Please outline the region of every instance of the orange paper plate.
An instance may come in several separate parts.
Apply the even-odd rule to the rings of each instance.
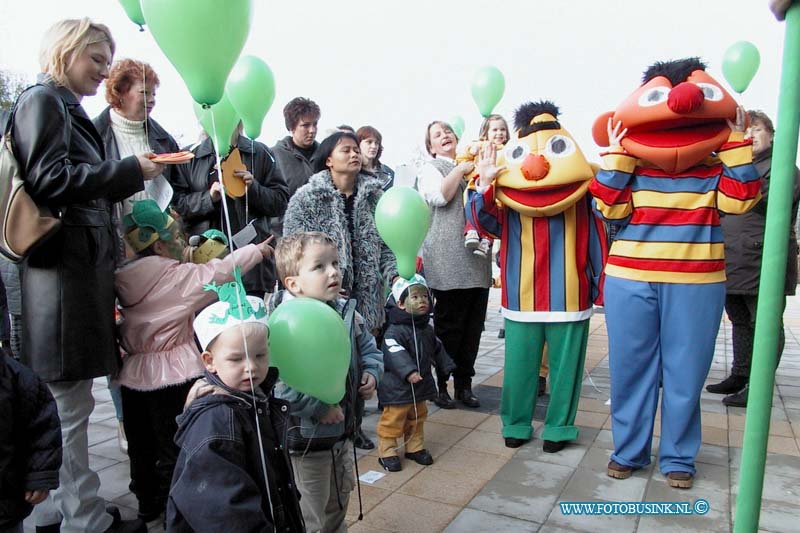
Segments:
[[[191,160],[195,157],[193,153],[189,151],[183,151],[172,153],[158,154],[150,158],[153,162],[161,164],[180,164],[185,163]]]

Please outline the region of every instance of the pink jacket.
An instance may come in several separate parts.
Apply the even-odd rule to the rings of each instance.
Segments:
[[[223,259],[214,259],[206,264],[180,263],[174,260],[158,256],[149,256],[133,261],[116,271],[115,286],[124,319],[121,328],[121,345],[128,355],[124,360],[119,382],[129,388],[142,391],[153,390],[186,382],[203,374],[204,368],[193,334],[193,322],[196,313],[217,299],[216,292],[203,290],[203,285],[212,282],[221,283],[232,281],[234,265],[240,265],[244,274],[262,261],[262,254],[255,245],[247,245]]]

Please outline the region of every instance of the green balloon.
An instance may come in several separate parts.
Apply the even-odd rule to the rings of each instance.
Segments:
[[[230,152],[231,145],[230,141],[233,133],[238,125],[240,119],[226,94],[223,95],[219,102],[207,108],[203,107],[196,102],[194,104],[194,109],[195,115],[205,131],[212,139],[221,158]]]
[[[142,8],[139,0],[119,0],[120,3],[131,21],[140,26],[145,25],[145,20],[142,12]]]
[[[737,92],[741,94],[747,88],[754,77],[760,65],[760,55],[758,50],[755,45],[747,41],[740,41],[730,46],[725,53],[722,66],[723,73],[730,86]]]
[[[140,0],[145,20],[156,42],[184,80],[194,100],[201,104],[215,104],[222,98],[227,78],[240,53],[249,33],[252,13],[252,0]]]
[[[494,108],[501,99],[504,93],[505,85],[504,77],[500,70],[492,66],[488,66],[480,69],[476,72],[472,80],[471,91],[473,99],[477,105],[482,116],[486,117],[491,114]]]
[[[383,194],[378,202],[375,212],[375,221],[378,232],[386,244],[394,253],[396,257],[399,276],[408,279],[416,273],[416,257],[429,229],[431,216],[429,207],[420,194],[415,190],[409,187],[396,186],[391,188]]]
[[[454,132],[459,139],[461,139],[465,126],[464,118],[459,115],[456,115],[451,118],[449,123]]]
[[[344,396],[346,379],[350,365],[351,353],[350,337],[342,319],[333,308],[317,300],[309,298],[296,298],[285,302],[275,308],[268,321],[270,333],[269,342],[271,365],[278,368],[281,380],[294,389],[331,405],[337,404]]]
[[[257,57],[248,55],[240,58],[229,75],[226,86],[226,93],[238,114],[242,118],[246,136],[251,139],[256,139],[260,134],[263,121],[274,100],[275,94],[275,83],[272,71],[264,61]]]

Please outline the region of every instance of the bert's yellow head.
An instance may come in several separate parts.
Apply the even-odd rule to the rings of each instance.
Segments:
[[[594,170],[587,161],[573,138],[558,122],[558,109],[551,101],[523,104],[515,113],[515,134],[498,157],[498,166],[505,166],[506,170],[497,177],[495,184],[495,197],[502,204],[525,215],[534,217],[551,216],[564,211],[586,194],[590,181],[594,175]]]

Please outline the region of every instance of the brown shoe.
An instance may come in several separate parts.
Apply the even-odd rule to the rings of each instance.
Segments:
[[[690,472],[675,471],[667,474],[667,481],[669,486],[674,488],[687,489],[692,488],[693,484],[693,476]]]
[[[612,460],[608,462],[607,471],[607,476],[617,479],[626,479],[632,476],[633,467],[622,465]]]

